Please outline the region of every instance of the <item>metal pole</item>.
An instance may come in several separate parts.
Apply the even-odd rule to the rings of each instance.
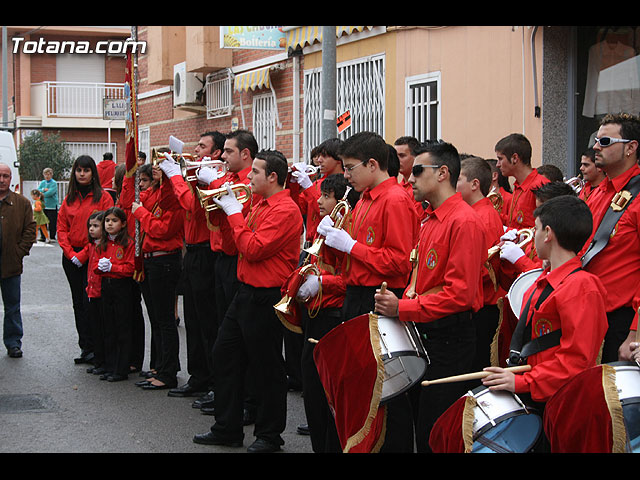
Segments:
[[[336,26],[323,26],[322,49],[321,95],[321,111],[322,115],[321,126],[321,141],[337,137],[336,114],[337,103],[336,98]]]

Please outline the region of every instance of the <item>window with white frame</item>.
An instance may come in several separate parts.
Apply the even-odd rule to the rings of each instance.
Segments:
[[[211,119],[220,117],[230,115],[233,107],[232,94],[232,77],[229,69],[225,69],[207,75],[205,85],[206,107],[207,119]]]
[[[151,157],[150,146],[150,129],[147,125],[147,127],[140,127],[138,131],[138,152],[144,152],[146,156],[147,162],[149,162]]]
[[[414,136],[420,141],[433,140],[441,138],[441,124],[440,91],[441,77],[440,72],[414,76],[406,78],[405,103],[406,107],[405,128],[406,135]]]
[[[272,92],[265,94],[253,96],[253,133],[260,149],[276,149],[276,127],[275,100]]]
[[[371,131],[384,136],[385,130],[385,58],[384,54],[338,63],[336,73],[336,114],[341,115],[347,111],[351,114],[351,126],[337,136],[342,139],[362,131]],[[321,142],[321,68],[305,71],[304,80],[304,149],[303,156],[307,159],[311,150]]]
[[[117,162],[117,154],[116,143],[112,142],[110,149],[107,142],[102,143],[92,142],[64,142],[65,146],[70,153],[73,160],[74,160],[81,155],[88,155],[94,160],[96,164],[103,160],[103,154],[110,151],[113,155],[113,160]]]

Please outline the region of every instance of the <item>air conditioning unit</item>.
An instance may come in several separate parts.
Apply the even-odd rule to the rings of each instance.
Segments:
[[[174,78],[173,91],[174,107],[197,105],[203,105],[204,85],[196,73],[186,71],[186,61],[178,64],[174,65]]]

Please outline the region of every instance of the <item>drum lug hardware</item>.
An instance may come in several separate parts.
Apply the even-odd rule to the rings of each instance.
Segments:
[[[527,407],[515,393],[514,392],[514,396],[516,400],[524,410],[526,414],[527,414],[531,413],[529,412]]]

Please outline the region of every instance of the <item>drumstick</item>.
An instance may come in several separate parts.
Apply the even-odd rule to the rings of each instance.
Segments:
[[[316,344],[318,343],[318,340],[317,340],[313,338],[308,338],[308,342]]]
[[[448,383],[472,380],[480,379],[490,375],[494,372],[483,371],[471,373],[464,374],[432,380],[426,380],[421,383],[422,386],[428,386],[433,384]],[[508,367],[504,369],[513,373],[524,372],[531,370],[531,365],[521,365],[520,366]]]

